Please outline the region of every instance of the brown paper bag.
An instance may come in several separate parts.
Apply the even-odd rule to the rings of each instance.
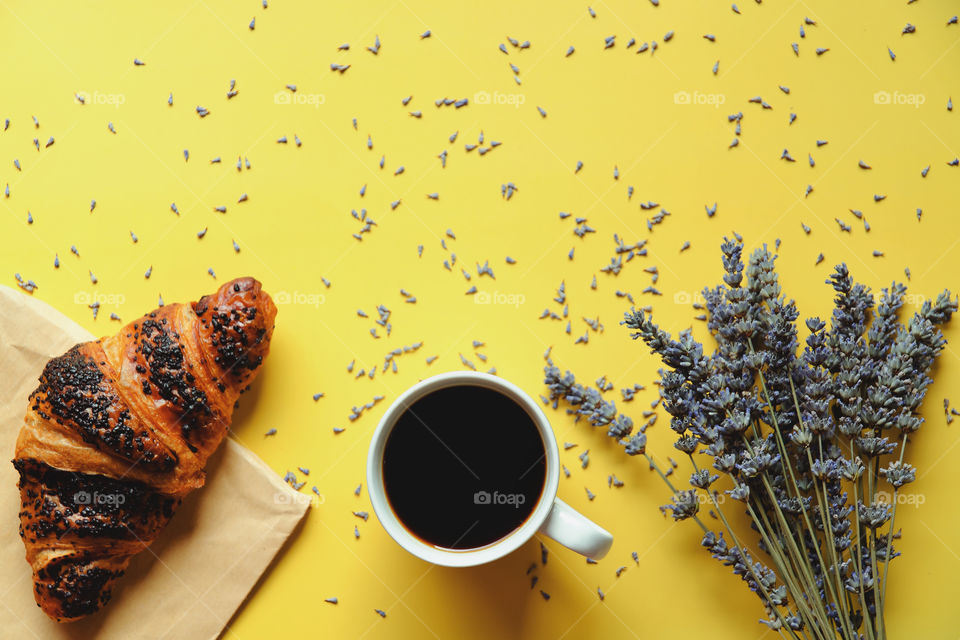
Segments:
[[[20,501],[16,471],[10,463],[28,399],[47,360],[66,351],[72,345],[92,338],[84,329],[44,303],[0,285],[0,633],[4,638],[153,640],[163,638],[206,640],[218,637],[266,568],[307,512],[310,500],[285,485],[278,476],[251,452],[229,438],[209,463],[206,486],[190,494],[154,544],[133,559],[125,576],[117,584],[111,601],[103,610],[79,622],[59,624],[49,619],[37,606],[33,594],[32,573],[25,560],[25,551],[18,534]]]

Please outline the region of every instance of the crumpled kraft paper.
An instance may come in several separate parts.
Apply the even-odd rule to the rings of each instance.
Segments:
[[[309,508],[309,500],[290,489],[264,462],[229,437],[208,464],[206,486],[191,493],[151,547],[134,557],[125,576],[116,585],[111,602],[97,613],[77,622],[60,624],[49,619],[34,602],[32,574],[18,533],[20,502],[17,474],[12,464],[15,443],[27,406],[27,401],[46,362],[79,342],[93,339],[83,328],[44,303],[5,286],[0,286],[0,638],[143,640],[208,640],[218,637]]]

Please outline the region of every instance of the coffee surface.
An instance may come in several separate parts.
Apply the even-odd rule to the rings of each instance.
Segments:
[[[439,389],[419,399],[402,414],[387,439],[383,460],[383,475],[387,498],[395,513],[410,532],[427,543],[441,548],[468,549],[486,546],[506,536],[523,524],[540,499],[546,476],[546,463],[544,445],[536,425],[526,410],[509,397],[485,387],[463,385]]]

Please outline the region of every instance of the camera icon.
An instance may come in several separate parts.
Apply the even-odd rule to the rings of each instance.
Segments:
[[[489,292],[481,291],[474,296],[474,304],[490,304],[491,300],[491,296]]]
[[[886,91],[879,91],[874,93],[873,99],[875,104],[880,105],[887,105],[891,103],[891,94]]]
[[[289,292],[285,291],[279,291],[273,297],[276,304],[280,305],[289,304],[291,301],[291,296]]]
[[[690,293],[686,291],[679,291],[674,294],[674,304],[690,304],[692,299]]]
[[[77,291],[74,296],[74,303],[81,305],[88,305],[91,303],[92,299],[91,295],[85,291]]]
[[[480,91],[475,93],[473,99],[476,104],[486,105],[491,103],[491,96],[489,92],[485,91]]]
[[[291,104],[291,96],[289,92],[283,91],[279,91],[274,94],[274,100],[275,104],[282,105],[287,105]]]
[[[689,92],[685,91],[679,91],[674,93],[674,103],[678,105],[687,105],[691,103],[691,96]]]
[[[486,491],[479,491],[474,494],[474,503],[480,505],[486,505],[492,503],[492,497],[490,493]]]
[[[73,499],[74,504],[79,505],[87,505],[91,504],[91,496],[89,492],[84,491],[80,491],[74,494]]]

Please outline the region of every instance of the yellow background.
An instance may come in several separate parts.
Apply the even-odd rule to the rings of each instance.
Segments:
[[[525,568],[540,556],[537,540],[493,565],[467,570],[431,568],[394,545],[374,519],[362,523],[350,511],[370,509],[366,491],[357,499],[369,436],[390,399],[425,375],[463,368],[458,353],[481,365],[470,342],[482,339],[488,364],[535,396],[542,392],[542,353],[552,344],[554,360],[587,383],[604,374],[617,385],[646,384],[634,403],[616,403],[637,422],[655,396],[656,361],[617,324],[630,304],[614,294],[626,290],[673,332],[688,326],[706,336],[686,298],[720,279],[719,240],[736,229],[750,248],[782,238],[779,266],[786,294],[797,299],[802,316],[830,313],[832,292],[823,282],[833,264],[846,260],[856,278],[877,290],[912,269],[911,293],[928,297],[955,283],[960,168],[946,166],[960,151],[959,111],[947,112],[947,99],[960,100],[960,26],[945,26],[957,6],[935,1],[872,4],[740,1],[740,16],[724,2],[595,2],[592,19],[585,3],[445,2],[320,3],[260,2],[44,3],[1,0],[0,5],[0,117],[12,123],[0,136],[0,184],[11,186],[0,219],[0,275],[11,286],[15,271],[40,285],[35,294],[98,334],[113,333],[112,311],[128,322],[164,300],[191,301],[232,277],[251,274],[292,301],[281,305],[270,360],[235,420],[234,435],[281,474],[305,465],[324,498],[234,621],[226,637],[444,638],[763,637],[757,598],[699,548],[697,528],[659,516],[667,491],[641,460],[628,458],[601,432],[550,411],[557,438],[580,446],[560,455],[573,477],[561,480],[560,496],[615,533],[612,553],[595,567],[549,540],[550,561],[536,571],[549,602],[530,590]],[[904,534],[890,584],[888,626],[895,637],[955,637],[959,530],[956,512],[957,426],[946,427],[941,404],[960,375],[957,347],[949,346],[925,403],[928,422],[908,448],[925,504],[898,511]],[[615,232],[628,243],[648,238],[649,255],[626,264],[618,277],[598,272],[613,255]],[[421,340],[422,350],[399,358],[399,371],[355,380],[345,366],[380,366],[386,351]],[[565,323],[538,319],[565,280],[574,333],[564,334]],[[664,416],[650,431],[650,451],[665,464],[673,439]],[[377,303],[392,309],[393,335],[375,340],[369,334]],[[483,293],[524,296],[522,304],[479,304],[464,292],[474,283]],[[673,214],[650,233],[639,202],[657,201]],[[350,209],[363,207],[378,224],[358,242]],[[559,210],[586,217],[597,232],[579,240]],[[482,157],[463,148],[481,133],[504,144]],[[346,415],[378,393],[387,399],[353,424]],[[458,266],[447,272],[440,241],[449,227]],[[587,318],[599,316],[606,330],[575,346]],[[643,294],[651,264],[659,267],[661,297]],[[661,43],[655,54],[625,49],[629,37]],[[477,92],[503,96],[522,105],[478,103]],[[274,100],[289,82],[305,105]],[[726,115],[744,111],[740,147]],[[496,50],[509,36],[532,42],[529,49]],[[875,104],[878,90],[906,100],[924,104]],[[442,97],[471,99],[465,109],[433,106]],[[501,198],[500,185],[511,180],[520,189],[509,202]],[[475,264],[488,260],[497,278],[477,277]],[[589,447],[592,464],[582,471],[576,456]],[[82,302],[103,299],[98,320]],[[605,486],[611,472],[627,483],[621,490]],[[250,158],[251,170],[235,170],[237,155]],[[378,34],[383,44],[377,56],[365,50]],[[345,75],[329,71],[332,62],[352,65]],[[863,210],[871,232],[847,210]],[[804,15],[818,21],[798,37]],[[510,62],[519,66],[522,86],[513,81]],[[604,37],[616,34],[615,47],[603,50]],[[758,94],[774,108],[747,103]],[[418,298],[405,305],[401,286]],[[435,156],[449,148],[446,169]],[[226,99],[231,78],[240,94]],[[797,162],[778,159],[786,147]],[[909,21],[918,33],[900,35]],[[853,227],[843,234],[834,217]],[[947,338],[960,338],[956,321]]]

